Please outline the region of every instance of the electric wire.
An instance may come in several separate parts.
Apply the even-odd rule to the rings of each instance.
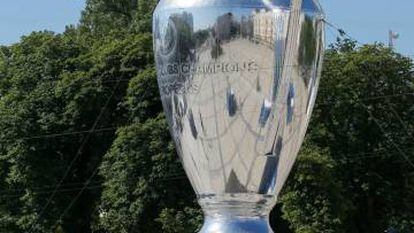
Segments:
[[[374,158],[379,158],[384,156],[384,154],[389,153],[388,149],[382,148],[377,151],[373,152],[363,153],[345,154],[343,155],[347,157],[341,157],[337,159],[357,161],[365,159]],[[61,193],[81,190],[85,183],[86,182],[79,182],[75,183],[70,183],[62,185],[58,193]],[[19,197],[24,194],[23,192],[27,191],[27,187],[26,189],[9,189],[1,191],[2,198]],[[49,185],[51,186],[46,186],[30,188],[30,193],[37,195],[45,194],[49,194],[53,192],[51,188],[56,186]],[[156,178],[156,180],[161,181],[168,181],[176,179],[187,179],[184,173],[177,173],[161,178]],[[105,187],[104,180],[96,180],[89,183],[89,185],[93,184],[91,189],[96,189],[100,188]],[[129,176],[125,181],[133,181],[142,176]],[[403,149],[412,149],[412,147],[407,147]],[[104,168],[101,165],[100,168]]]
[[[376,158],[380,158],[384,157],[384,154],[390,154],[387,148],[382,148],[379,150],[374,152],[364,153],[348,154],[344,154],[345,157],[337,158],[341,160],[354,161],[360,161],[365,159]],[[64,193],[82,190],[83,186],[85,186],[85,182],[78,182],[76,183],[69,183],[61,186],[61,189],[56,192],[60,193]],[[24,193],[28,189],[8,189],[1,192],[0,191],[0,195],[2,195],[2,198],[20,198]],[[30,188],[30,193],[36,195],[43,195],[53,193],[53,189],[50,188],[56,186],[49,185],[51,186],[46,186],[34,188]],[[161,181],[166,181],[181,180],[188,179],[185,173],[178,173],[176,174],[172,174],[168,176],[161,178],[157,178],[154,180]],[[104,180],[96,180],[89,183],[90,186],[85,189],[91,190],[103,188],[106,186]],[[131,176],[122,181],[133,181],[142,176]],[[404,149],[412,149],[412,147],[407,147]]]
[[[83,189],[93,190],[98,189],[104,188],[107,186],[106,185],[103,179],[99,181],[94,181],[90,182],[86,187],[85,182],[79,183],[72,183],[74,184],[78,184],[74,187],[70,188],[59,189],[56,193],[68,193],[82,190]],[[12,192],[6,192],[9,191],[13,191],[11,190],[2,191],[1,196],[3,200],[6,198],[20,198],[25,194],[21,192],[27,191],[22,189],[20,190],[16,190]],[[153,180],[160,181],[171,181],[178,180],[187,179],[187,176],[185,176],[185,173],[176,173],[178,174],[174,174],[164,177],[160,178],[156,178]],[[39,189],[34,192],[30,192],[31,194],[38,195],[44,195],[53,193],[53,189],[45,189],[43,190]],[[122,181],[133,181],[142,176],[132,176],[124,180]],[[64,185],[60,188],[65,187]]]
[[[377,119],[373,115],[369,109],[363,102],[371,100],[387,99],[396,97],[407,96],[411,95],[414,96],[414,92],[412,93],[400,93],[388,95],[378,96],[363,98],[359,98],[356,102],[362,103],[367,110],[369,114],[374,121],[378,126],[383,134],[387,137],[387,139],[397,150],[400,155],[414,168],[414,164],[399,146],[393,140],[389,138]],[[332,23],[324,19],[325,24],[334,29],[338,32],[341,37],[345,37],[351,40],[356,42],[357,44],[364,45],[351,36],[346,31]],[[409,136],[414,138],[412,134],[409,133],[408,127],[404,122],[396,111],[390,106],[392,112],[398,119]],[[328,101],[332,103],[346,100],[339,99]],[[326,105],[330,103],[326,102],[325,103],[321,103],[318,105]],[[374,155],[370,158],[380,157],[380,155]],[[355,101],[353,100],[347,100],[350,101]]]
[[[121,127],[120,125],[120,127],[116,127],[102,128],[93,130],[77,131],[70,132],[56,133],[32,136],[20,138],[17,139],[26,140],[50,138],[51,138],[77,135],[90,133],[109,132],[115,131]],[[353,102],[358,103],[373,100],[389,99],[398,97],[407,96],[414,96],[414,92],[412,92],[407,93],[402,93],[386,95],[382,95],[363,98],[359,98],[355,100],[344,99],[338,98],[339,99],[328,100],[317,103],[318,106],[330,105],[335,104],[339,102]]]
[[[360,42],[353,37],[343,29],[340,27],[331,22],[326,19],[322,19],[326,24],[328,26],[334,29],[338,32],[341,37],[346,38],[352,41],[354,41],[358,44],[360,45],[364,45],[364,44]]]
[[[392,113],[396,116],[398,120],[403,127],[406,134],[413,139],[414,142],[414,137],[413,133],[408,132],[410,131],[410,127],[406,124],[396,110],[389,104],[388,103],[390,110],[391,108]]]
[[[84,134],[90,133],[90,134],[94,133],[107,132],[112,132],[118,129],[118,127],[112,127],[108,128],[102,128],[94,130],[77,131],[60,133],[50,134],[40,135],[36,135],[36,136],[20,138],[22,140],[29,140],[38,139],[53,138],[66,136],[70,136]]]
[[[402,93],[387,95],[372,97],[370,97],[362,99],[358,99],[357,103],[358,102],[362,103],[368,112],[368,113],[373,120],[387,139],[397,150],[400,155],[414,168],[414,164],[410,159],[404,152],[395,142],[395,141],[388,137],[387,133],[386,132],[380,124],[380,122],[374,117],[372,113],[369,109],[363,102],[371,100],[375,100],[391,98],[403,96],[413,95],[414,97],[414,92],[412,93]],[[356,42],[357,44],[364,45],[351,36],[344,30],[333,23],[326,20],[323,21],[330,27],[338,31],[338,32],[341,37],[345,37],[351,40]],[[390,104],[388,103],[389,106],[394,115],[396,116],[400,123],[403,127],[408,136],[414,138],[413,134],[410,134],[408,125],[404,122],[400,116]],[[331,100],[336,102],[339,100]]]
[[[88,180],[75,197],[64,210],[60,216],[58,217],[56,222],[53,228],[55,228],[58,224],[70,210],[77,201],[88,187],[89,183],[97,173],[99,169],[99,166],[98,166],[91,175]],[[180,177],[175,177],[164,179],[164,181],[168,181],[186,179],[188,178],[185,176],[178,176]]]
[[[375,123],[378,127],[382,133],[386,138],[388,142],[390,142],[393,147],[395,147],[395,148],[402,157],[403,158],[404,158],[411,167],[414,168],[414,162],[410,160],[409,156],[407,156],[401,148],[397,145],[393,139],[389,137],[387,133],[381,125],[381,124],[378,119],[374,116],[368,106],[365,106],[366,109],[371,118]]]
[[[83,186],[75,197],[69,204],[65,209],[58,219],[57,223],[62,219],[73,206],[81,196],[83,193],[87,188],[92,181],[92,180],[94,177],[98,172],[101,167],[99,165],[97,166],[96,166],[94,170]],[[139,102],[141,102],[146,96],[147,95],[142,95]]]
[[[388,99],[405,96],[414,96],[414,92],[412,92],[407,93],[402,93],[386,95],[375,96],[363,98],[359,98],[355,100],[344,99],[338,98],[340,99],[327,100],[329,101],[324,101],[321,103],[316,103],[321,106],[325,105],[329,105],[340,102],[345,102],[345,103],[349,102],[362,103],[367,101],[374,100]]]
[[[29,232],[30,233],[33,231],[35,226],[42,217],[44,214],[47,208],[48,207],[55,196],[58,190],[65,180],[69,174],[73,166],[82,153],[83,150],[90,138],[92,134],[88,133],[84,139],[77,152],[67,168],[63,176],[58,183],[58,184],[47,201],[45,205],[40,212],[39,216],[34,222],[31,226]],[[100,121],[111,101],[117,90],[120,85],[121,82],[118,82],[113,89],[110,95],[105,103],[96,119],[92,126],[91,131],[95,131]]]

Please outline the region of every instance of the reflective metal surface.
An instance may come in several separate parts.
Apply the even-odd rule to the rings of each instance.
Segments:
[[[154,14],[154,45],[159,84],[162,100],[173,138],[185,169],[206,214],[206,222],[202,232],[272,232],[268,225],[267,217],[294,163],[306,131],[316,96],[320,73],[324,43],[323,13],[317,0],[304,0],[295,20],[292,21],[291,0],[161,0]]]

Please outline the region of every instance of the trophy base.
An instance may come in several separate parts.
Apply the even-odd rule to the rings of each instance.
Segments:
[[[251,194],[227,194],[223,195],[201,195],[199,198],[199,202],[205,214],[205,221],[203,227],[199,233],[273,233],[268,221],[269,214],[276,201],[274,196]]]
[[[273,232],[269,225],[267,218],[245,218],[223,219],[207,218],[203,226],[203,227],[199,233],[273,233]]]

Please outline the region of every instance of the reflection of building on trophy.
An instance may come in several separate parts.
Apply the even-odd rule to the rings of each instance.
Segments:
[[[250,17],[242,16],[241,20],[240,29],[240,33],[242,37],[243,38],[251,40],[253,39],[254,28],[253,21],[252,17]]]
[[[180,53],[177,53],[178,57],[176,57],[177,61],[182,62],[186,61],[190,61],[194,59],[195,53],[194,55],[195,46],[193,38],[194,24],[193,14],[186,12],[181,13],[177,13],[170,15],[170,19],[174,24],[177,35],[176,42],[178,43],[177,48]]]
[[[273,47],[276,40],[276,19],[273,12],[271,11],[266,10],[262,9],[262,10],[254,12],[252,18],[253,16],[253,38],[255,42],[267,45],[271,47]]]
[[[317,34],[322,32],[318,28],[319,22],[313,19],[309,16],[302,16],[300,20],[302,25],[303,25],[301,29],[300,36],[299,58],[299,63],[302,66],[300,67],[306,86],[308,86],[310,77],[314,76],[310,73],[314,68],[316,55],[318,51],[318,45],[317,38],[321,38],[321,36]]]
[[[213,37],[212,45],[212,49],[211,54],[212,58],[216,59],[223,54],[223,50],[221,46],[221,44],[229,41],[239,36],[240,34],[240,25],[234,17],[235,16],[231,13],[226,13],[226,14],[219,16],[216,20],[216,22],[211,33],[212,39]]]
[[[240,27],[238,22],[237,21],[234,17],[232,13],[227,13],[223,15],[222,15],[217,18],[215,26],[214,25],[215,38],[223,42],[229,41],[230,40],[238,36],[239,34]]]

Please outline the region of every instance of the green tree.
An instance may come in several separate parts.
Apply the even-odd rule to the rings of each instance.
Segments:
[[[413,93],[414,87],[413,64],[411,60],[397,53],[390,49],[378,44],[356,47],[354,42],[346,40],[339,42],[326,52],[326,56],[320,90],[309,134],[309,139],[320,148],[328,148],[337,166],[336,176],[343,184],[346,189],[347,196],[355,208],[349,216],[346,231],[351,232],[382,232],[391,226],[404,232],[414,232],[413,218],[413,206],[414,147],[413,143],[414,97]]]
[[[88,189],[79,196],[73,206],[68,206],[77,196],[82,185],[92,177],[92,183],[99,184],[100,180],[92,176],[113,141],[115,128],[129,119],[120,105],[126,94],[129,79],[146,68],[152,61],[152,41],[150,36],[146,34],[128,36],[127,39],[115,40],[97,47],[87,50],[69,35],[55,35],[47,31],[27,36],[19,43],[10,47],[6,57],[7,69],[2,68],[2,72],[7,81],[1,84],[2,96],[0,100],[0,160],[2,168],[0,183],[3,197],[0,201],[2,216],[0,224],[5,226],[1,230],[7,232],[24,232],[32,230],[39,232],[49,232],[59,224],[66,231],[88,232],[100,193],[99,189]],[[62,183],[54,196],[54,187],[62,181]],[[63,211],[70,207],[66,213]]]
[[[281,198],[283,217],[290,222],[292,229],[297,233],[317,233],[321,232],[330,233],[335,233],[346,232],[344,226],[349,210],[352,206],[348,199],[344,195],[344,189],[335,172],[336,168],[334,162],[327,151],[318,149],[308,144],[305,145],[300,154],[298,160]]]
[[[96,224],[95,228],[111,232],[161,232],[164,227],[163,223],[167,216],[171,217],[173,212],[181,209],[188,212],[188,206],[193,206],[194,194],[186,178],[171,141],[167,124],[162,114],[162,110],[154,68],[149,68],[139,74],[131,80],[123,106],[127,107],[130,124],[118,130],[117,137],[111,149],[105,156],[100,172],[105,181],[100,207],[103,214]],[[183,212],[179,212],[177,222],[181,217]]]
[[[81,30],[85,33],[90,33],[95,36],[94,38],[105,36],[109,34],[114,34],[118,36],[122,36],[126,33],[135,33],[150,32],[151,30],[152,13],[158,1],[154,0],[87,0],[85,9],[83,12],[80,24]]]
[[[165,209],[161,212],[160,217],[156,220],[162,224],[162,232],[167,233],[174,233],[178,232],[183,233],[192,233],[197,232],[201,229],[202,225],[203,219],[202,211],[198,208],[185,207],[183,211],[178,211],[175,209]]]
[[[162,116],[154,119],[150,119],[144,123],[138,123],[122,128],[118,131],[117,138],[108,154],[104,157],[104,162],[101,167],[101,175],[105,178],[103,194],[100,207],[104,216],[99,220],[99,225],[108,232],[161,232],[159,224],[155,221],[163,209],[169,206],[176,207],[180,204],[175,202],[180,198],[176,195],[182,192],[179,190],[188,190],[189,196],[191,193],[188,184],[185,180],[185,176],[175,155],[174,150],[169,139],[168,127]],[[190,201],[194,198],[190,196]]]

